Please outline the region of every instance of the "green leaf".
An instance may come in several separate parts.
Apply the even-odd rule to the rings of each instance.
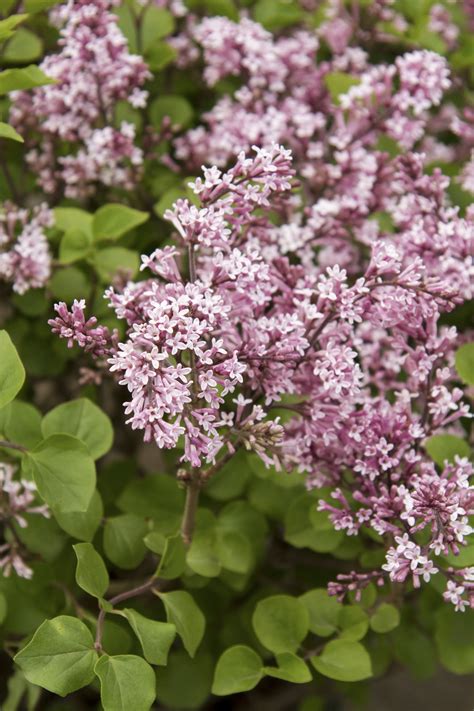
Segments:
[[[32,13],[37,13],[50,8],[59,3],[62,0],[25,0],[24,5],[27,12]]]
[[[8,607],[7,600],[4,594],[0,592],[0,624],[2,624],[6,618],[7,612]]]
[[[31,404],[18,400],[14,400],[0,411],[0,431],[6,439],[29,448],[35,447],[42,438],[41,427],[41,413]]]
[[[100,278],[107,283],[111,281],[120,273],[126,274],[129,278],[133,278],[138,272],[139,268],[139,257],[135,251],[121,247],[111,247],[103,249],[97,251],[94,256],[93,261],[95,268]]]
[[[79,586],[88,593],[93,596],[99,598],[103,597],[109,585],[109,576],[104,562],[102,558],[91,543],[86,542],[77,544],[73,546],[77,558],[76,577],[76,581]]]
[[[263,676],[263,665],[262,660],[258,654],[248,646],[242,645],[236,645],[226,650],[219,659],[216,666],[212,689],[212,693],[221,696],[252,690],[259,682]]]
[[[13,400],[23,385],[25,378],[25,371],[16,349],[7,332],[3,330],[0,333],[0,409]]]
[[[112,657],[104,655],[97,661],[94,670],[100,680],[103,711],[149,711],[156,697],[155,683],[155,675],[152,668],[143,658],[133,655],[120,655]]]
[[[153,208],[158,216],[163,218],[166,211],[171,208],[174,203],[179,199],[184,197],[185,190],[181,187],[172,187],[166,190],[158,202],[154,204]]]
[[[470,458],[471,450],[468,443],[464,440],[454,435],[446,434],[442,435],[435,435],[426,440],[425,444],[425,448],[427,452],[437,465],[441,467],[447,462],[453,464],[455,456]]]
[[[37,35],[25,28],[20,28],[8,42],[3,53],[3,59],[9,63],[23,63],[35,61],[40,57],[43,51],[43,43]]]
[[[436,670],[438,662],[434,646],[431,641],[417,626],[412,623],[402,624],[392,632],[391,638],[396,659],[402,664],[407,667],[416,678],[423,679],[428,679],[433,676]]]
[[[122,611],[123,615],[126,617],[140,642],[145,658],[149,663],[157,665],[166,665],[170,648],[176,636],[176,626],[173,624],[152,620],[142,615],[133,609],[127,608]]]
[[[251,570],[255,563],[255,554],[249,539],[242,533],[235,531],[225,531],[220,533],[217,538],[217,552],[221,565],[227,570],[237,573],[246,574]]]
[[[190,103],[184,97],[177,95],[161,95],[150,104],[150,117],[152,124],[155,128],[160,129],[164,118],[168,117],[171,121],[172,126],[178,126],[181,128],[185,128],[189,126],[193,117],[193,109]]]
[[[55,80],[48,77],[35,65],[31,65],[21,69],[14,68],[0,72],[0,95],[6,94],[15,90],[26,90],[47,84],[55,83]]]
[[[317,511],[315,499],[306,492],[301,494],[290,503],[286,512],[284,520],[285,534],[285,540],[293,546],[298,548],[307,547],[318,552],[329,552],[337,548],[344,536],[344,532],[335,530],[325,514]]]
[[[86,398],[81,398],[59,405],[52,410],[43,418],[42,430],[45,437],[55,434],[69,434],[84,442],[94,460],[98,459],[110,450],[113,440],[113,429],[109,418],[98,406]]]
[[[28,18],[28,14],[15,14],[5,19],[0,21],[0,40],[3,41],[11,37],[14,33],[15,29],[19,24],[23,22]],[[3,14],[3,8],[2,11]]]
[[[337,72],[330,72],[324,76],[324,80],[333,101],[336,105],[340,103],[339,97],[342,95],[347,93],[351,87],[359,84],[361,80],[357,77],[346,73],[335,71]]]
[[[456,352],[455,359],[456,370],[461,379],[466,383],[470,385],[474,385],[474,343],[466,343],[459,348]]]
[[[266,675],[287,681],[293,683],[309,683],[312,679],[312,675],[306,663],[299,657],[291,653],[284,653],[276,655],[276,660],[278,664],[278,668],[272,667],[265,667],[264,671]]]
[[[109,518],[106,522],[104,530],[104,550],[110,561],[119,567],[126,569],[131,569],[135,568],[140,564],[144,557],[146,552],[146,548],[143,539],[147,531],[147,525],[143,519],[132,514],[124,514],[115,517]]]
[[[52,692],[61,696],[65,696],[87,685],[92,681],[94,665],[97,658],[92,636],[85,624],[76,618],[62,615],[51,620],[46,620],[38,629],[31,640],[15,657],[15,661],[22,670],[27,680]]]
[[[69,264],[86,257],[91,253],[92,243],[92,237],[80,229],[76,228],[72,228],[65,233],[61,240],[59,250],[59,259],[64,264]]]
[[[309,515],[314,531],[310,544],[311,549],[320,552],[330,552],[335,550],[341,542],[344,536],[343,531],[336,531],[327,511],[318,511],[314,505],[310,510]]]
[[[219,575],[221,568],[216,548],[216,535],[214,527],[197,529],[194,534],[193,539],[186,556],[186,562],[190,569],[194,572],[205,577],[216,577]]]
[[[167,537],[159,531],[152,531],[144,538],[144,542],[147,548],[161,556],[160,563],[156,574],[160,579],[170,580],[181,576],[185,569],[186,563],[186,548],[180,534],[175,536]]]
[[[301,21],[303,14],[302,10],[294,0],[258,0],[254,9],[254,19],[269,30],[274,31],[290,26]]]
[[[157,42],[147,51],[147,59],[150,69],[157,72],[163,69],[176,59],[178,53],[176,49],[166,42]]]
[[[366,650],[360,643],[346,640],[334,640],[325,645],[321,655],[317,656],[311,657],[310,661],[319,673],[334,680],[349,682],[359,681],[368,678],[372,676],[372,669],[370,657]]]
[[[96,241],[107,240],[116,240],[134,228],[146,222],[149,218],[149,214],[120,204],[111,203],[99,208],[94,215],[92,224],[93,234]]]
[[[286,595],[276,595],[261,600],[257,605],[252,618],[253,628],[260,642],[268,649],[277,654],[283,652],[295,652],[308,633],[309,629],[309,614],[305,606],[299,599]]]
[[[0,138],[5,138],[17,141],[18,142],[23,143],[24,141],[23,137],[11,126],[8,124],[0,121]]]
[[[355,605],[351,606],[343,606],[339,614],[338,623],[341,629],[340,636],[341,639],[347,639],[353,641],[359,641],[366,635],[369,624],[368,615],[361,607]]]
[[[59,434],[47,438],[25,455],[24,462],[25,468],[34,478],[39,494],[51,507],[60,509],[63,513],[77,511],[87,511],[94,492],[96,481],[96,475],[94,463],[85,445],[78,439],[69,435]]]
[[[89,213],[79,208],[69,207],[58,207],[54,209],[55,226],[60,230],[65,232],[78,230],[85,233],[88,237],[92,238],[92,226],[93,216]]]
[[[239,13],[234,1],[235,0],[205,0],[205,4],[207,12],[211,15],[215,15],[227,17],[235,21],[238,21]]]
[[[150,49],[152,49],[157,41],[173,33],[175,25],[175,21],[173,15],[166,9],[153,6],[146,7],[141,24],[141,45],[145,54]]]
[[[370,620],[370,626],[376,633],[386,633],[391,631],[399,625],[400,621],[400,613],[396,607],[388,603],[382,603],[375,611]]]
[[[65,513],[56,509],[53,510],[54,516],[60,527],[68,534],[77,539],[89,542],[91,541],[100,525],[103,515],[103,506],[101,496],[97,490],[94,492],[86,512],[71,512]]]
[[[167,593],[157,593],[165,607],[168,622],[175,625],[177,633],[181,638],[184,646],[190,656],[194,656],[202,640],[205,629],[205,620],[204,616],[192,597],[188,592],[179,590]]]
[[[60,300],[69,302],[76,298],[88,297],[91,286],[87,276],[78,267],[67,267],[65,268],[57,269],[54,273],[50,281],[50,287],[52,295]]]
[[[342,607],[335,597],[329,596],[326,589],[321,588],[308,591],[299,598],[309,612],[309,630],[321,637],[326,637],[335,633],[337,629],[339,617]]]
[[[168,534],[175,534],[179,527],[184,504],[184,492],[178,486],[175,478],[164,474],[152,474],[142,479],[135,478],[124,490],[117,502],[118,507],[126,512],[153,519],[157,522],[160,532]]]
[[[438,610],[436,617],[435,639],[440,660],[444,667],[455,674],[472,674],[474,670],[474,612],[469,609],[462,613],[456,611],[452,607],[445,606]]]
[[[192,660],[185,651],[181,650],[172,651],[169,657],[167,667],[160,667],[156,670],[157,684],[157,696],[161,704],[160,709],[201,709],[210,695],[213,675],[214,661],[210,654],[204,651],[198,653]]]

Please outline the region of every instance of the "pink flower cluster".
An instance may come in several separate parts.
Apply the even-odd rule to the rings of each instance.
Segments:
[[[26,159],[45,193],[53,193],[62,189],[67,197],[81,197],[91,193],[97,183],[132,188],[138,176],[143,158],[141,149],[134,145],[134,127],[125,122],[116,127],[114,117],[117,101],[124,100],[136,108],[146,105],[147,93],[140,88],[150,75],[142,57],[129,53],[126,40],[117,26],[117,18],[110,10],[111,0],[75,0],[57,8],[52,16],[61,27],[59,44],[61,48],[57,54],[48,55],[40,66],[46,75],[56,80],[54,84],[38,88],[31,92],[14,92],[11,113],[11,122],[24,137],[30,149]],[[63,142],[67,143],[69,154],[62,156],[57,147]]]
[[[47,518],[51,517],[47,505],[36,505],[35,501],[36,495],[36,488],[33,482],[26,480],[14,480],[15,468],[7,463],[0,463],[0,520],[7,529],[17,525],[21,528],[26,528],[28,524],[25,514],[39,514]],[[33,572],[24,560],[22,556],[21,546],[15,535],[10,541],[0,545],[0,569],[7,578],[13,570],[20,577],[28,579],[32,578]]]
[[[44,204],[31,210],[20,208],[7,201],[0,212],[0,278],[12,284],[15,292],[22,294],[31,288],[38,288],[45,285],[51,273],[51,256],[44,228],[53,226],[53,212]]]
[[[278,422],[263,422],[265,411],[251,399],[237,398],[235,412],[225,410],[226,397],[242,386],[245,377],[251,382],[257,381],[266,373],[269,388],[275,389],[270,377],[301,355],[306,344],[300,324],[290,315],[265,315],[265,308],[271,301],[273,289],[269,269],[257,251],[249,245],[237,246],[251,230],[264,229],[269,223],[267,218],[254,215],[255,208],[266,210],[271,195],[283,195],[290,190],[293,173],[289,152],[276,146],[268,150],[256,149],[254,158],[239,157],[235,166],[223,174],[218,169],[204,170],[204,180],[197,179],[193,191],[200,196],[203,207],[198,208],[181,199],[167,215],[175,227],[189,261],[189,280],[185,280],[177,265],[178,250],[171,247],[156,250],[151,256],[143,258],[143,266],[155,274],[154,278],[129,284],[120,292],[110,288],[106,294],[118,317],[126,320],[128,329],[126,341],[112,346],[110,334],[83,315],[84,304],[77,302],[69,313],[64,304],[57,305],[58,317],[50,322],[55,332],[100,357],[109,352],[110,369],[129,390],[132,399],[124,406],[132,428],[143,430],[145,441],[154,440],[161,448],[175,448],[184,437],[183,461],[197,467],[213,461],[224,445],[231,449],[238,443],[259,452],[266,461],[278,463],[278,449],[283,431]]]
[[[337,232],[338,224],[330,199],[320,200],[304,214],[291,191],[294,181],[290,152],[275,145],[268,149],[255,148],[253,158],[240,153],[234,166],[224,173],[214,165],[192,184],[200,205],[179,199],[166,216],[176,229],[177,246],[167,246],[143,258],[143,268],[152,271],[153,277],[106,292],[112,308],[127,325],[127,338],[119,344],[92,320],[84,321],[84,304],[57,307],[59,315],[51,324],[57,333],[102,358],[108,355],[110,369],[131,394],[124,408],[130,424],[163,448],[185,448],[180,460],[196,468],[217,460],[220,453],[244,446],[257,452],[266,463],[307,472],[309,487],[330,487],[332,496],[319,502],[337,528],[353,535],[368,527],[387,542],[387,559],[382,569],[340,580],[330,590],[339,595],[375,580],[413,581],[414,586],[442,569],[437,557],[458,551],[472,531],[467,517],[474,512],[470,464],[462,459],[438,472],[424,450],[425,438],[447,427],[456,432],[460,418],[468,416],[462,390],[453,385],[453,354],[458,341],[455,328],[439,327],[439,316],[472,295],[473,217],[462,218],[445,203],[446,179],[439,173],[424,175],[422,157],[412,153],[393,161],[380,199],[394,223],[394,233],[360,230],[360,240],[371,257],[358,257],[360,277],[336,264],[327,266],[318,231]],[[285,395],[292,395],[291,412],[297,414],[284,426],[269,416],[274,405],[285,408]],[[470,590],[469,573],[453,572],[445,565],[443,570],[455,587]],[[423,545],[418,542],[417,532],[426,531]]]
[[[189,39],[202,48],[205,66],[204,77],[211,87],[221,78],[236,75],[246,82],[232,95],[225,95],[204,117],[204,123],[176,140],[176,156],[196,166],[206,159],[221,167],[242,150],[247,151],[253,143],[267,145],[271,141],[281,142],[293,149],[298,169],[308,182],[309,186],[317,191],[326,176],[328,162],[336,150],[339,154],[369,146],[373,149],[380,134],[385,134],[396,140],[403,148],[410,149],[423,134],[432,106],[438,106],[444,93],[450,86],[448,67],[444,58],[431,51],[415,51],[398,58],[393,65],[369,65],[367,54],[360,48],[347,47],[328,61],[316,63],[317,38],[308,32],[298,31],[293,35],[276,38],[256,23],[244,18],[238,23],[216,16],[191,26]],[[355,84],[335,102],[330,97],[327,84],[334,72],[349,74]],[[185,55],[190,55],[188,44],[184,46]],[[341,37],[340,27],[335,34]]]

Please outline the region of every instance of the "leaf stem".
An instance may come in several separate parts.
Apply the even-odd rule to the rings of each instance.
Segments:
[[[190,481],[187,487],[185,504],[181,527],[181,535],[184,543],[188,547],[191,543],[195,526],[196,514],[198,506],[200,487],[199,483],[195,479]]]
[[[22,445],[14,443],[4,440],[0,440],[0,448],[8,448],[23,452],[27,452],[28,450],[27,448]]]
[[[107,601],[110,605],[115,605],[119,603],[146,593],[152,590],[157,584],[156,578],[154,576],[141,585],[129,590],[118,594]],[[106,610],[101,609],[97,619],[96,636],[94,646],[97,652],[102,652],[102,642]]]

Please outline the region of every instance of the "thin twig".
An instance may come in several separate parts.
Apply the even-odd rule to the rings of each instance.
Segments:
[[[112,605],[115,605],[119,603],[146,593],[152,590],[157,584],[157,579],[153,576],[145,583],[137,587],[127,591],[125,591],[113,597],[107,602]],[[97,621],[95,644],[94,643],[95,648],[98,652],[102,652],[102,643],[103,631],[106,613],[105,609],[101,609]]]
[[[14,443],[4,440],[0,440],[0,448],[8,448],[23,452],[27,452],[28,450],[27,448],[22,445]]]

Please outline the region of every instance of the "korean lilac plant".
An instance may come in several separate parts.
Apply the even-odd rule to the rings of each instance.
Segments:
[[[365,692],[380,709],[377,689],[400,665],[416,678],[474,672],[474,477],[472,453],[474,238],[472,3],[442,2],[298,0],[227,0],[21,2],[0,18],[2,107],[0,171],[0,318],[0,617],[5,672],[0,688],[0,708],[53,711],[60,695],[72,710],[210,709],[225,708],[354,709]],[[446,680],[451,705],[459,681]]]

